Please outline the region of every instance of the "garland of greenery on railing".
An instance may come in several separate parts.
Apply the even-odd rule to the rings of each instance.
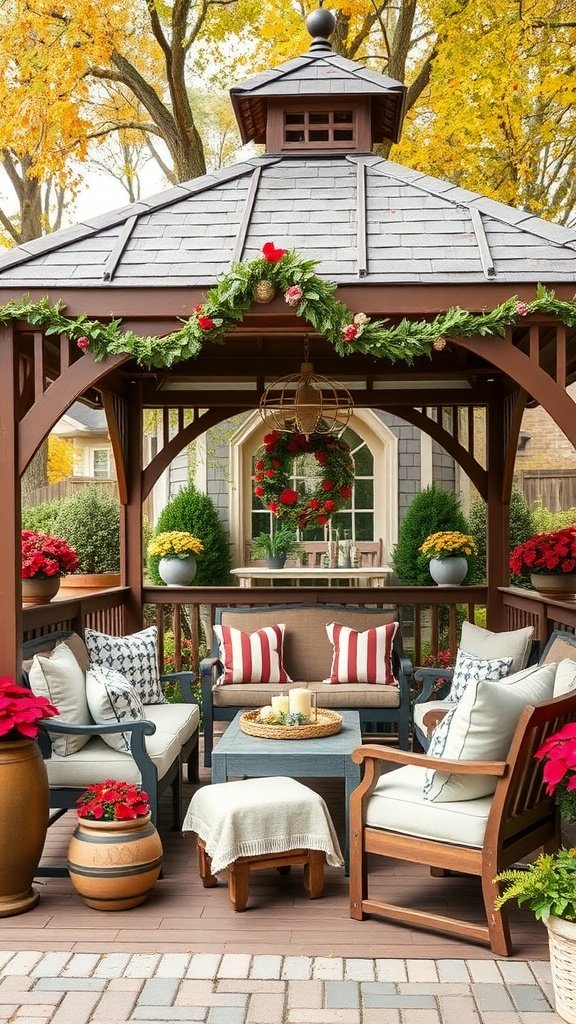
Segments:
[[[162,337],[143,336],[122,328],[119,318],[103,323],[83,315],[73,318],[64,315],[62,303],[53,304],[46,298],[34,303],[28,299],[10,302],[0,308],[0,323],[4,325],[16,318],[44,328],[47,335],[65,333],[82,349],[89,351],[98,362],[112,355],[130,355],[141,365],[150,368],[164,368],[197,356],[206,341],[222,344],[228,332],[241,322],[255,300],[260,284],[270,285],[269,295],[281,290],[288,305],[331,343],[338,354],[363,353],[379,358],[411,364],[416,356],[429,354],[434,346],[439,347],[450,337],[504,335],[506,328],[517,323],[530,313],[550,314],[568,326],[576,326],[576,302],[557,299],[554,292],[538,284],[535,300],[525,303],[513,296],[489,312],[474,314],[455,306],[429,320],[403,320],[390,327],[385,320],[373,320],[362,312],[354,314],[345,304],[335,298],[336,285],[321,278],[314,272],[319,261],[306,259],[295,251],[276,248],[271,241],[263,246],[262,255],[253,260],[235,264],[207,294],[205,300],[179,330]]]

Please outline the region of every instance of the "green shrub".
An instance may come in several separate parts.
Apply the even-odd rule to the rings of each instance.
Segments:
[[[486,581],[486,545],[487,531],[486,504],[482,498],[477,498],[470,506],[469,515],[470,531],[476,543],[478,552],[475,564],[474,577],[474,582],[482,583]],[[510,510],[510,549],[525,541],[535,532],[531,513],[522,493],[518,487],[514,486],[511,493]],[[511,575],[511,584],[515,586],[530,586],[528,577]]]
[[[204,546],[204,552],[197,560],[197,571],[193,581],[195,586],[213,586],[229,584],[230,580],[231,557],[228,539],[214,503],[210,497],[197,491],[193,485],[188,485],[164,508],[160,515],[153,536],[166,531],[177,530],[188,531],[201,540]],[[155,585],[164,585],[158,573],[159,558],[150,556],[148,560],[148,574]]]
[[[540,499],[531,511],[533,529],[531,533],[536,534],[554,531],[576,523],[576,508],[571,508],[554,512],[544,507]]]
[[[416,496],[409,507],[400,525],[398,540],[393,552],[392,559],[394,568],[402,585],[418,586],[433,586],[428,567],[428,561],[419,551],[419,547],[428,536],[436,532],[453,530],[465,533],[469,532],[468,524],[460,505],[459,497],[452,491],[441,490],[434,483]]]
[[[90,486],[79,490],[72,496],[63,500],[60,510],[54,524],[54,534],[67,541],[77,553],[79,558],[79,573],[99,573],[118,572],[120,567],[120,507],[117,499],[109,495],[96,486]]]
[[[65,499],[55,499],[55,500],[43,503],[36,506],[24,506],[22,509],[22,529],[32,530],[43,534],[54,535],[54,524]]]

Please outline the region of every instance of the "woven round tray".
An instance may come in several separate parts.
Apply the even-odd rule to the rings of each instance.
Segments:
[[[338,733],[342,727],[342,716],[336,712],[319,708],[317,712],[317,720],[303,725],[291,726],[262,723],[257,721],[259,710],[250,711],[243,713],[240,719],[240,729],[247,734],[262,738],[288,740],[308,739],[328,736]]]

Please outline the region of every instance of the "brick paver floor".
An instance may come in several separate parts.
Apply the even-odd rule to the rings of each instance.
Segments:
[[[2,950],[0,954],[0,1024],[86,1024],[90,1022],[166,1024],[176,1021],[198,1021],[207,1024],[562,1024],[554,1010],[549,964],[542,961],[385,959],[233,954],[134,954],[118,952],[103,954]]]

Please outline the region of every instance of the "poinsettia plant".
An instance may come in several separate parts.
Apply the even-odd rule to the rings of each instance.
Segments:
[[[543,761],[543,778],[547,785],[546,790],[548,795],[554,795],[562,817],[567,821],[576,821],[576,723],[569,723],[549,737],[534,754],[535,758]]]
[[[549,575],[563,573],[571,574],[576,572],[576,524],[562,529],[533,536],[514,548],[510,554],[509,563],[510,569],[517,575],[527,570],[532,573]]]
[[[27,687],[17,685],[11,677],[0,677],[0,740],[7,739],[35,738],[40,730],[38,722],[42,719],[60,715],[58,709],[43,696],[37,695]]]
[[[58,538],[28,530],[21,530],[22,567],[21,572],[22,579],[45,579],[62,576],[77,571],[79,564],[78,556],[75,551],[64,541]]]
[[[78,817],[94,820],[113,821],[130,820],[145,816],[149,813],[150,809],[148,794],[138,785],[112,779],[108,779],[103,782],[91,786],[76,800]]]

